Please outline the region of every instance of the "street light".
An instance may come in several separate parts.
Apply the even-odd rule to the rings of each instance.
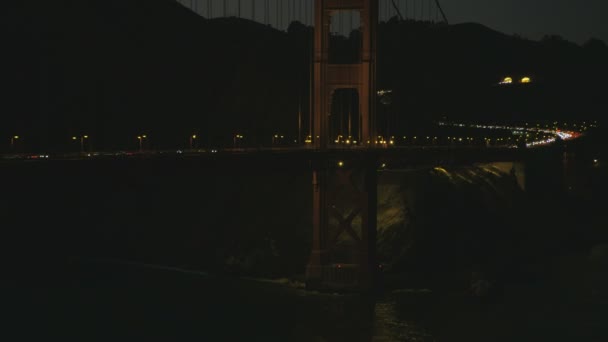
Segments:
[[[15,141],[20,139],[20,137],[16,135],[11,137],[10,144],[11,150],[13,150],[15,145]]]
[[[72,139],[73,141],[80,140],[80,152],[83,153],[84,153],[84,140],[88,139],[90,137],[87,135],[82,135],[84,136],[76,137],[78,136],[73,136]]]
[[[147,139],[147,135],[141,135],[137,137],[137,138],[139,142],[139,150],[140,152],[143,151],[143,140]]]
[[[191,135],[189,139],[190,143],[190,148],[193,149],[194,149],[196,140],[197,139],[197,135],[196,134],[192,134],[194,135]]]
[[[242,140],[244,137],[243,135],[237,134],[235,136],[234,134],[233,141],[234,148],[238,147],[237,146],[237,139],[238,139]]]

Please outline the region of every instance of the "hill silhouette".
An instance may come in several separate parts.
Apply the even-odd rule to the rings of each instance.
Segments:
[[[294,22],[286,33],[245,19],[229,18],[209,20],[198,16],[172,0],[92,0],[84,2],[61,0],[3,4],[0,13],[0,38],[4,44],[4,53],[0,56],[2,100],[0,104],[1,136],[20,134],[29,149],[52,151],[74,149],[71,135],[91,134],[94,149],[134,149],[137,145],[136,135],[148,133],[150,147],[169,148],[186,146],[188,135],[199,133],[203,144],[230,144],[234,133],[244,134],[250,146],[268,144],[274,133],[296,137],[298,109],[308,113],[309,65],[312,28]],[[402,118],[399,122],[403,129],[445,116],[452,118],[496,120],[594,118],[606,111],[607,105],[601,85],[608,73],[608,50],[603,42],[594,40],[582,47],[552,36],[537,42],[502,34],[477,24],[446,25],[394,20],[380,24],[378,43],[378,88],[394,90],[392,102],[386,110]],[[496,86],[497,82],[507,75],[516,77],[531,76],[535,82],[528,85]],[[355,31],[341,46],[346,49],[358,37]]]

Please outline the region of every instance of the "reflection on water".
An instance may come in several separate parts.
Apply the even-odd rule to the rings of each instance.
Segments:
[[[397,307],[397,303],[393,300],[379,302],[375,304],[374,317],[374,336],[372,341],[396,341],[419,342],[430,342],[435,341],[432,335],[420,326],[420,323],[413,320],[406,319],[399,314]]]

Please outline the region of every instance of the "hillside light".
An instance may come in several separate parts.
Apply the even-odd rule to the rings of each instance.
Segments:
[[[523,77],[520,81],[520,83],[525,84],[531,83],[532,81],[533,80],[529,77]]]
[[[506,77],[500,82],[498,83],[501,84],[512,84],[513,82],[513,81],[512,77],[506,76],[508,77]]]

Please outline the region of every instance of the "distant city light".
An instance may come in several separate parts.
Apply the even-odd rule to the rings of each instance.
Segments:
[[[530,77],[523,77],[520,82],[521,83],[525,84],[533,82],[532,81]]]

